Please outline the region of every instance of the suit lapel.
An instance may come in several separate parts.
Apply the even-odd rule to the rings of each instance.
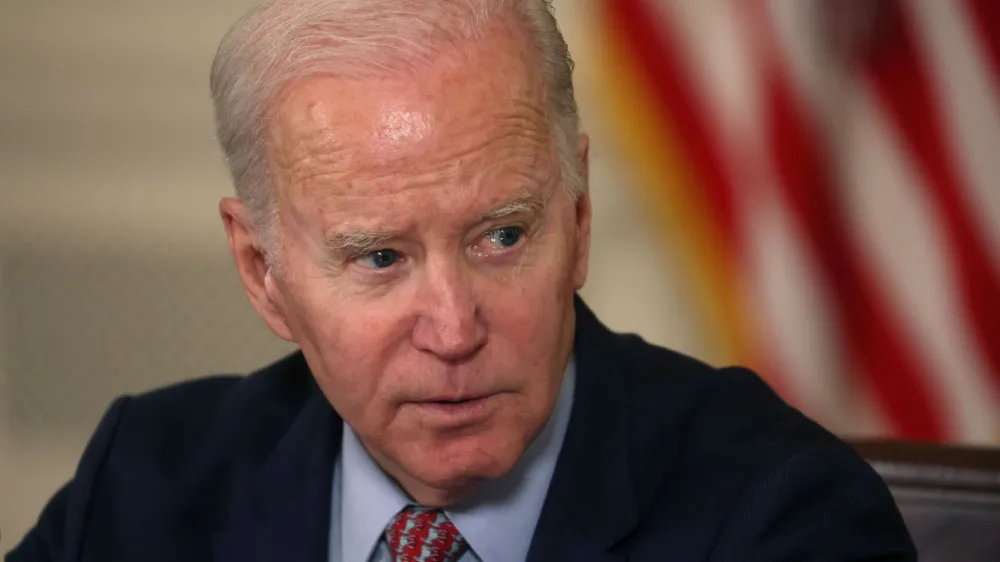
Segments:
[[[630,359],[618,347],[617,337],[605,328],[577,296],[576,301],[577,322],[574,349],[577,365],[577,383],[570,423],[528,557],[528,561],[562,560],[610,562],[625,560],[616,548],[636,528],[646,502],[640,499],[651,494],[662,478],[672,453],[672,439],[664,439],[664,428],[650,426],[630,414]],[[642,458],[640,470],[629,462]],[[652,457],[648,453],[652,447],[659,451]]]
[[[528,561],[569,560],[576,562],[613,562],[625,560],[620,547],[637,525],[647,502],[661,481],[677,444],[673,429],[654,426],[630,414],[630,366],[628,354],[618,350],[619,342],[576,297],[577,322],[574,349],[577,365],[577,383],[570,423],[528,555]],[[328,549],[333,466],[340,447],[342,422],[318,388],[314,388],[299,414],[263,463],[249,462],[236,476],[228,526],[215,536],[214,550],[216,562],[260,562],[276,560],[291,562],[326,562]]]
[[[297,417],[264,463],[244,470],[237,476],[228,527],[215,537],[214,551],[216,562],[259,562],[279,560],[290,562],[326,562],[328,548],[333,467],[340,445],[342,422],[319,390],[315,388]]]

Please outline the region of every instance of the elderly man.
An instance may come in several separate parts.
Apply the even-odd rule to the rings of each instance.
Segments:
[[[73,478],[54,498],[8,561],[407,561],[914,560],[913,547],[885,484],[851,449],[777,398],[756,375],[737,368],[720,370],[604,328],[575,294],[587,277],[591,213],[587,181],[587,138],[578,131],[569,55],[545,0],[276,0],[251,11],[224,38],[211,73],[218,134],[239,195],[219,205],[229,244],[250,303],[276,335],[298,344],[302,351],[246,377],[203,379],[114,402],[98,428]]]

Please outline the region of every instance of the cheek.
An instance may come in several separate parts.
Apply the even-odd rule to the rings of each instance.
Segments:
[[[389,365],[405,343],[407,331],[403,321],[397,317],[373,310],[371,304],[359,303],[336,298],[334,287],[314,288],[302,291],[298,304],[298,332],[296,336],[321,388],[340,415],[349,421],[362,424],[362,418],[384,416],[385,397],[392,394],[392,382],[385,377]]]
[[[521,274],[505,283],[493,284],[490,289],[493,293],[483,300],[482,304],[491,334],[505,348],[498,351],[502,354],[508,354],[527,370],[548,369],[552,362],[560,360],[560,348],[567,329],[567,315],[572,306],[572,288],[566,260],[554,251],[521,270]]]

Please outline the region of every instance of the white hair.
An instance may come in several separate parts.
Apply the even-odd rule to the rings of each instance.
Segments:
[[[573,65],[568,49],[552,13],[551,0],[265,0],[235,23],[221,42],[212,66],[210,83],[214,106],[217,136],[239,198],[246,205],[258,234],[258,243],[272,266],[281,268],[277,258],[278,244],[276,195],[264,145],[266,113],[281,90],[292,81],[319,72],[348,77],[369,76],[397,71],[403,64],[415,68],[432,60],[444,45],[480,37],[489,26],[503,20],[520,24],[539,55],[548,103],[548,112],[566,186],[575,198],[587,189],[576,153],[579,122],[572,82]]]

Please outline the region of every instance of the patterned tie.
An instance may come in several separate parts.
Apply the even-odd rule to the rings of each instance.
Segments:
[[[385,529],[385,537],[395,562],[456,562],[468,548],[468,544],[454,525],[440,509],[434,509],[409,506],[394,516]]]

